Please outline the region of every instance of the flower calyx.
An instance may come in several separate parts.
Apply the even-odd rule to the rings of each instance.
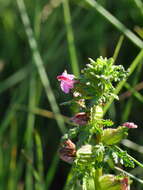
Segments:
[[[76,147],[74,143],[69,139],[65,141],[59,149],[59,155],[61,159],[62,160],[68,163],[72,163],[73,162],[76,155]]]
[[[85,112],[81,112],[79,113],[78,113],[70,119],[71,121],[79,125],[86,125],[89,119],[89,114]]]

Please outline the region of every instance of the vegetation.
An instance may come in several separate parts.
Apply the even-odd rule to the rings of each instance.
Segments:
[[[122,141],[121,148],[125,150],[137,160],[142,162],[143,158],[142,135],[142,109],[143,99],[142,90],[143,86],[142,79],[143,45],[142,37],[143,37],[142,23],[143,13],[143,2],[140,0],[129,0],[117,2],[101,0],[100,1],[86,0],[71,1],[65,0],[36,1],[20,0],[15,1],[9,0],[0,0],[0,42],[1,46],[0,57],[0,91],[1,95],[0,146],[0,189],[12,190],[16,189],[21,190],[42,189],[64,189],[65,184],[71,179],[72,173],[70,165],[60,160],[57,151],[60,145],[60,139],[70,126],[69,116],[73,115],[78,112],[76,106],[70,106],[63,102],[69,102],[71,95],[67,95],[61,92],[56,77],[66,69],[69,73],[73,73],[78,79],[80,70],[83,69],[88,62],[88,56],[94,60],[98,57],[113,57],[116,65],[123,65],[125,70],[129,69],[128,77],[119,83],[114,92],[116,95],[119,94],[119,100],[112,103],[114,98],[113,96],[104,107],[104,118],[109,118],[113,120],[117,126],[125,122],[130,121],[136,123],[139,127],[135,130],[130,130],[128,138]],[[131,168],[127,167],[125,174],[130,176],[133,181],[131,189],[141,190],[143,185],[142,176],[142,167]],[[122,173],[124,169],[117,168],[116,172],[112,170],[108,173],[117,174]]]

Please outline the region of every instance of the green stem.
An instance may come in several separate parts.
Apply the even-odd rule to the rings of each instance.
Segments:
[[[143,48],[143,41],[138,37],[130,30],[123,24],[113,15],[109,12],[101,5],[96,1],[92,0],[85,0],[83,1],[87,2],[87,4],[98,12],[115,27],[120,31],[131,41],[138,47],[141,49]]]
[[[61,133],[64,133],[65,129],[65,126],[63,118],[60,115],[60,110],[57,104],[56,99],[51,86],[50,83],[50,81],[48,77],[45,69],[43,60],[39,51],[37,42],[34,35],[33,30],[32,30],[29,17],[27,13],[25,5],[24,0],[17,0],[17,3],[20,14],[24,27],[28,40],[29,45],[33,55],[33,59],[38,71],[42,84],[45,90],[45,92],[51,106],[53,112],[54,112],[57,123],[61,131]]]
[[[142,59],[143,57],[143,48],[136,57],[131,64],[129,68],[129,72],[128,77],[131,75],[138,65]],[[120,94],[119,93],[123,87],[127,80],[126,78],[125,80],[121,81],[116,88],[114,93],[116,94]],[[114,99],[115,98],[111,98],[109,102],[108,102],[104,108],[104,115],[105,115],[107,111]]]
[[[79,76],[79,72],[78,61],[76,51],[74,36],[73,29],[72,31],[71,16],[70,12],[69,1],[67,0],[63,0],[63,6],[64,18],[66,26],[67,33],[67,37],[69,52],[70,53],[71,65],[74,75]]]
[[[94,182],[95,190],[100,190],[101,188],[99,180],[102,175],[102,168],[98,169],[97,168],[94,172]]]
[[[83,181],[82,190],[87,190],[87,181],[86,183],[87,179],[85,178],[83,178]]]
[[[113,56],[114,62],[115,62],[119,54],[119,52],[123,43],[124,37],[125,36],[121,35],[115,49]]]
[[[115,167],[116,171],[117,169],[118,171],[123,173],[124,174],[125,174],[130,177],[142,184],[143,184],[143,180],[137,177],[136,177],[130,173],[125,171],[122,169],[118,167]]]

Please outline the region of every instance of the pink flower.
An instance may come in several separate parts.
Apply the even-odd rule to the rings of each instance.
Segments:
[[[68,93],[69,93],[70,89],[74,88],[74,83],[77,81],[74,80],[75,76],[71,74],[67,74],[67,73],[66,69],[62,74],[62,75],[57,76],[58,81],[62,82],[61,83],[60,86],[63,92]]]
[[[83,112],[79,113],[78,112],[75,116],[70,119],[70,120],[79,125],[86,125],[89,119],[89,115],[88,117],[87,113]]]
[[[129,128],[135,128],[139,127],[132,122],[127,122],[121,125]]]

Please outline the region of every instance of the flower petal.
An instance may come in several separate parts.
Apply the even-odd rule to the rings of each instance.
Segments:
[[[68,84],[63,81],[62,80],[60,86],[63,92],[68,93],[69,93],[70,90],[69,85],[66,85]]]
[[[72,80],[76,77],[74,75],[70,74],[68,74],[66,70],[62,73],[62,77],[63,76],[71,80]]]
[[[62,75],[57,76],[57,79],[61,82],[60,86],[63,92],[64,90],[65,93],[69,93],[70,89],[74,88],[74,83],[77,81],[73,80],[75,76],[71,74],[67,74],[67,73],[66,69],[62,74]]]

